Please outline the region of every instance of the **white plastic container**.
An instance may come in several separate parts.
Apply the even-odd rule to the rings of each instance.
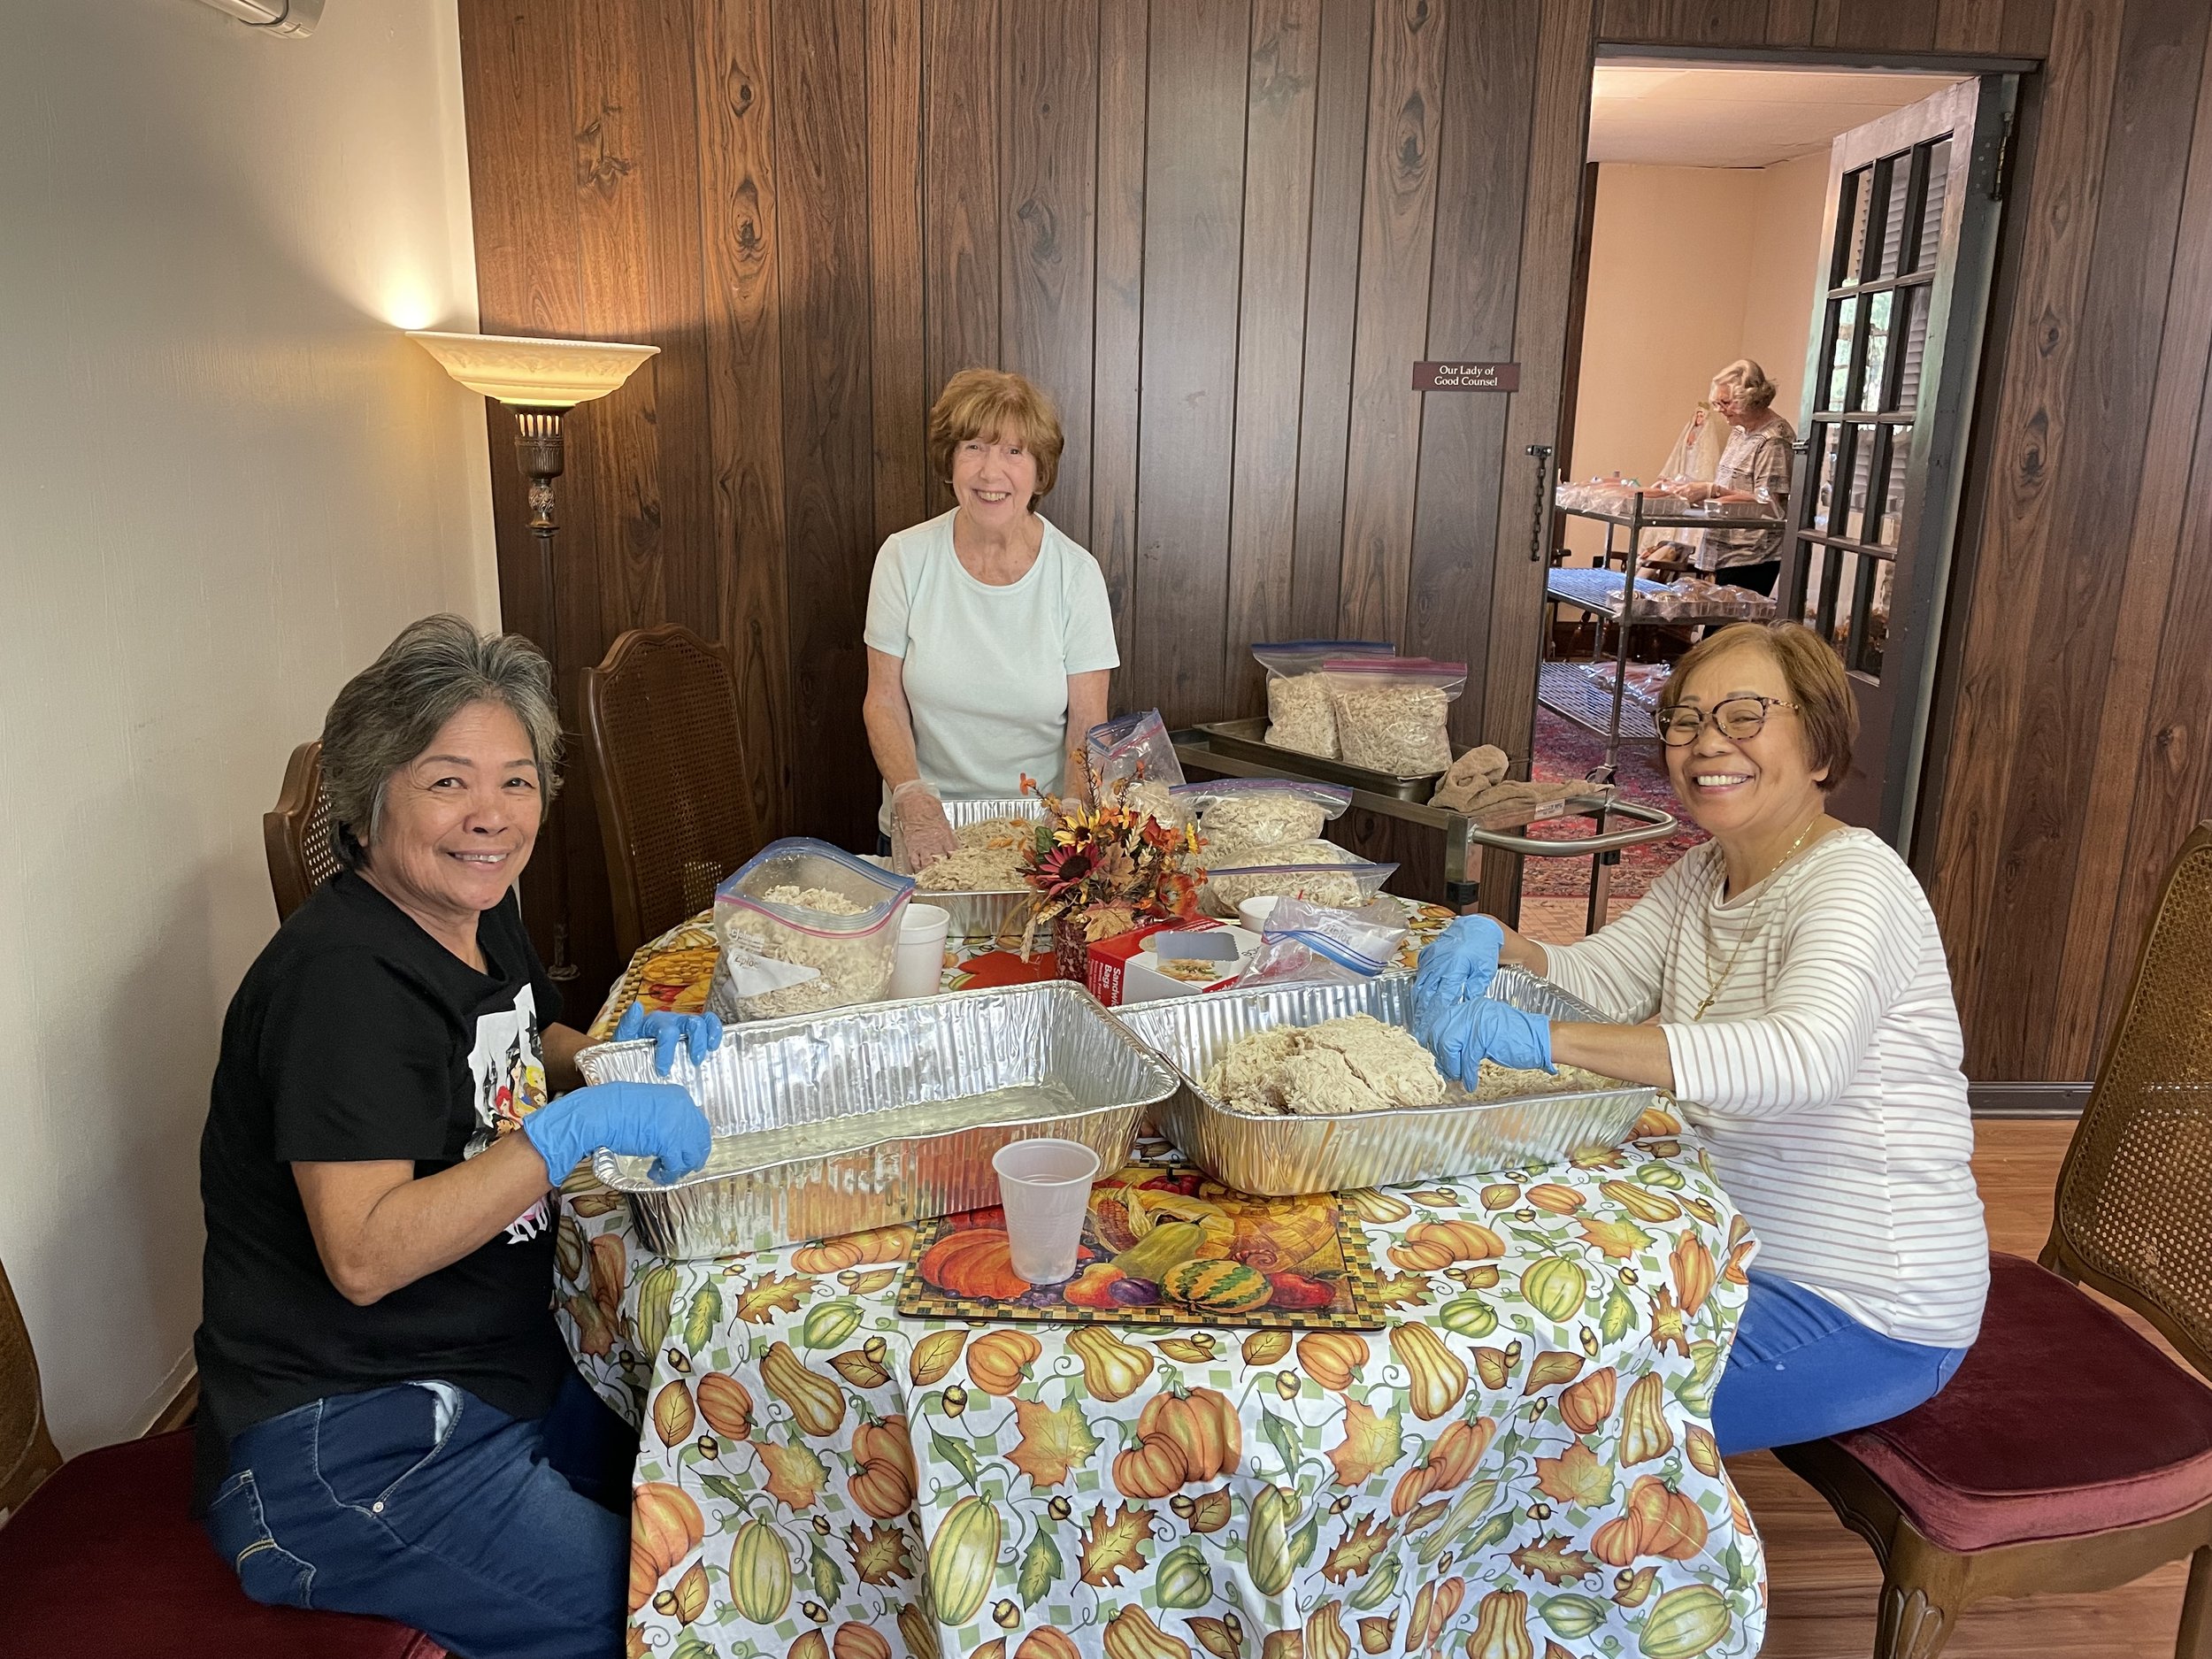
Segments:
[[[910,902],[902,915],[898,943],[889,992],[891,999],[901,1000],[937,995],[941,987],[945,949],[951,918],[948,910],[933,904]]]
[[[1064,1282],[1075,1273],[1088,1196],[1102,1164],[1096,1152],[1077,1141],[1033,1137],[1009,1143],[993,1155],[992,1164],[998,1176],[1013,1271],[1033,1286]]]

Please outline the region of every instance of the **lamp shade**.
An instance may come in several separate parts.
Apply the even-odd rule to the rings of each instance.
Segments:
[[[621,386],[639,365],[660,350],[657,346],[410,330],[408,336],[420,343],[461,385],[510,406],[565,409],[606,396]]]

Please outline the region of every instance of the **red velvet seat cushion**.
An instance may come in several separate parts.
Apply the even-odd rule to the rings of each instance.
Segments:
[[[2212,1502],[2212,1391],[2109,1310],[2067,1281],[2022,1258],[1993,1253],[1991,1289],[1980,1337],[1946,1389],[1900,1417],[1835,1438],[1837,1443],[1884,1484],[1931,1541],[1956,1551],[2090,1534],[2162,1519]]]
[[[0,1655],[68,1655],[73,1659],[138,1659],[155,1652],[178,1659],[438,1659],[444,1650],[416,1632],[384,1619],[261,1606],[247,1598],[232,1571],[188,1512],[194,1436],[187,1431],[104,1448],[73,1459],[40,1487],[0,1532]]]

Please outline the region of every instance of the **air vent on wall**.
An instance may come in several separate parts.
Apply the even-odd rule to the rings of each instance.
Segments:
[[[303,37],[313,31],[324,11],[325,0],[203,0],[207,4],[263,32],[280,36]]]

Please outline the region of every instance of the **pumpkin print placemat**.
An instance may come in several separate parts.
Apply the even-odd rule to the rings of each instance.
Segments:
[[[1074,1278],[1058,1286],[1032,1286],[1013,1273],[1002,1210],[991,1209],[918,1225],[896,1306],[902,1317],[1004,1321],[1099,1322],[1141,1325],[1252,1326],[1303,1330],[1381,1329],[1381,1303],[1363,1228],[1332,1195],[1259,1199],[1225,1188],[1187,1164],[1138,1164],[1093,1187]]]

